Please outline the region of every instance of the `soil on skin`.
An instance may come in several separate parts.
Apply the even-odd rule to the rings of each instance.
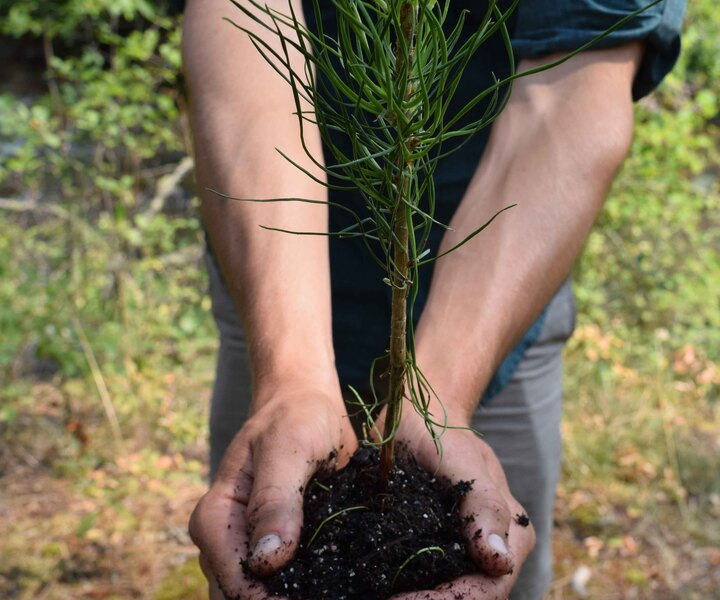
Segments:
[[[466,481],[455,485],[424,470],[411,457],[399,456],[387,487],[383,486],[379,476],[379,452],[363,447],[358,450],[344,469],[337,471],[321,469],[304,491],[304,522],[300,547],[295,557],[286,567],[263,580],[271,594],[286,596],[294,600],[321,598],[325,600],[382,600],[396,593],[415,590],[428,590],[462,575],[477,572],[467,551],[459,507],[462,499],[472,485]]]

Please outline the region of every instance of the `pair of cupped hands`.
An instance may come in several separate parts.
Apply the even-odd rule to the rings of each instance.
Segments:
[[[264,587],[245,574],[239,562],[246,559],[250,571],[259,575],[269,574],[291,559],[298,545],[303,518],[302,491],[318,466],[333,453],[337,453],[337,467],[344,465],[357,447],[358,443],[340,395],[310,387],[295,387],[290,390],[278,389],[256,402],[252,415],[237,434],[226,452],[214,482],[195,508],[190,521],[190,535],[200,550],[200,563],[208,580],[211,600],[260,600],[267,597]],[[518,524],[516,516],[525,514],[523,508],[512,496],[499,461],[488,445],[468,429],[447,429],[442,436],[443,458],[439,465],[437,452],[421,418],[410,407],[406,407],[397,436],[424,467],[454,481],[473,481],[472,489],[465,497],[460,511],[465,518],[468,549],[478,568],[479,574],[461,577],[435,590],[401,594],[395,597],[404,599],[445,600],[462,597],[478,600],[506,600],[522,564],[535,543],[533,527]],[[479,528],[483,535],[474,535]]]

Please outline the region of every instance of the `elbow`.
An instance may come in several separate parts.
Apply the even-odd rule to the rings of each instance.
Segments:
[[[599,118],[589,125],[587,131],[587,141],[585,145],[588,149],[588,163],[597,172],[612,180],[624,162],[631,150],[634,134],[634,114],[632,102],[629,97],[626,101],[616,102],[614,106],[606,107]]]
[[[581,172],[591,171],[597,176],[611,180],[622,165],[632,146],[634,126],[634,116],[632,96],[632,83],[645,46],[638,42],[613,48],[586,52],[573,57],[557,67],[519,80],[513,93],[525,119],[529,121],[531,130],[534,122],[549,137],[555,140],[555,151]],[[541,65],[558,56],[552,56],[521,63],[520,71]]]
[[[630,152],[634,136],[634,113],[632,100],[629,94],[626,96],[617,96],[604,102],[577,102],[569,110],[565,104],[557,103],[545,126],[554,136],[553,151],[560,164],[566,165],[570,172],[579,176],[588,184],[606,192]]]

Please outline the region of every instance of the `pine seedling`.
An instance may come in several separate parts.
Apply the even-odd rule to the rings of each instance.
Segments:
[[[509,81],[497,81],[489,89],[481,90],[461,112],[450,115],[447,110],[464,70],[483,43],[498,32],[504,41],[512,74],[513,58],[506,22],[517,0],[504,12],[491,0],[478,28],[462,39],[465,12],[447,35],[443,29],[451,0],[330,0],[337,13],[338,34],[336,39],[324,33],[318,0],[314,0],[316,27],[314,32],[300,23],[290,3],[287,15],[251,0],[233,5],[263,27],[279,37],[281,51],[277,51],[258,34],[239,26],[266,60],[292,88],[302,136],[308,123],[316,124],[335,161],[330,167],[308,152],[312,162],[327,173],[330,187],[358,189],[364,200],[369,217],[362,218],[354,212],[355,226],[329,234],[362,238],[369,252],[385,271],[384,281],[392,290],[390,334],[387,362],[387,397],[379,400],[373,388],[376,404],[385,404],[384,431],[375,431],[381,447],[381,472],[387,480],[394,460],[394,442],[405,396],[423,418],[438,447],[445,420],[432,415],[428,409],[432,388],[416,364],[412,314],[419,287],[419,267],[440,257],[432,257],[428,242],[431,226],[447,227],[436,220],[433,175],[446,141],[467,137],[492,123],[509,97]],[[341,132],[352,141],[352,155],[345,154],[334,141],[333,132]],[[487,106],[478,120],[459,125],[465,114],[485,100]],[[304,59],[306,69],[300,74],[291,67],[290,54],[298,51]],[[286,159],[314,179],[313,175],[283,153]],[[461,242],[465,242],[485,228],[489,222]],[[374,414],[373,407],[366,407],[368,416]]]

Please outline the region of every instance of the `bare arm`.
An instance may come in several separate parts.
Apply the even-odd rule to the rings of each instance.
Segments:
[[[450,248],[504,207],[517,202],[518,206],[500,217],[485,232],[437,263],[428,300],[416,337],[418,363],[445,406],[450,425],[465,426],[497,365],[533,322],[561,284],[579,252],[615,174],[629,150],[633,127],[631,85],[642,51],[641,43],[588,53],[574,57],[556,69],[522,79],[515,84],[509,104],[493,128],[488,148],[444,239],[440,251]],[[464,503],[464,514],[473,516],[472,530],[482,529],[484,535],[470,542],[470,549],[488,576],[462,578],[451,591],[435,592],[429,597],[439,600],[463,592],[477,598],[506,598],[522,563],[535,542],[531,527],[521,527],[511,517],[521,509],[509,490],[497,458],[487,444],[467,430],[447,430],[443,437],[444,457],[439,472],[455,480],[475,480],[474,488]],[[421,421],[408,406],[404,413],[399,435],[407,439],[423,462],[434,466],[438,461]],[[526,61],[520,64],[521,71],[554,58],[549,57],[536,63]]]
[[[276,36],[266,33],[225,0],[188,1],[183,46],[184,63],[191,91],[191,114],[204,221],[211,239],[211,244],[241,315],[250,345],[255,382],[276,373],[332,372],[334,359],[331,340],[328,243],[324,236],[301,237],[262,230],[261,225],[304,231],[327,231],[327,210],[324,206],[299,203],[251,203],[223,199],[205,189],[209,188],[240,198],[262,199],[290,197],[326,200],[326,189],[308,178],[279,155],[278,148],[323,178],[307,159],[301,145],[295,106],[289,86],[264,61],[245,34],[223,20],[224,16],[264,34],[268,43],[279,49]],[[305,136],[314,155],[321,157],[319,133],[308,125]],[[288,13],[288,0],[269,0],[268,5]],[[301,344],[305,351],[300,356],[296,350]],[[296,71],[303,72],[298,56]],[[302,15],[299,1],[295,7]]]
[[[255,598],[259,590],[246,579],[239,561],[248,558],[250,567],[258,572],[273,570],[293,556],[302,522],[302,490],[315,467],[334,450],[340,450],[340,461],[354,450],[356,442],[341,398],[332,349],[328,242],[324,236],[296,236],[260,229],[260,225],[302,231],[327,231],[327,207],[296,202],[258,203],[226,200],[204,189],[208,187],[239,198],[266,199],[289,197],[324,200],[326,191],[276,153],[276,147],[312,171],[312,165],[302,149],[291,89],[260,56],[245,34],[223,20],[226,16],[263,34],[268,43],[277,47],[277,37],[261,29],[225,0],[188,0],[182,51],[191,94],[191,115],[203,216],[214,251],[243,322],[250,353],[253,388],[252,416],[236,436],[225,455],[215,482],[192,514],[190,532],[201,551],[201,563],[209,581],[211,599],[222,599],[221,587],[230,597]],[[315,157],[321,157],[319,134],[308,126],[305,138]],[[288,0],[268,0],[268,5],[288,14]],[[302,14],[299,0],[292,0],[298,15]]]
[[[630,148],[633,124],[631,86],[642,48],[639,43],[613,49],[589,52],[576,56],[555,69],[523,78],[515,84],[509,104],[493,128],[488,148],[444,239],[440,251],[450,247],[506,205],[517,203],[516,207],[499,217],[484,233],[437,263],[428,302],[417,332],[419,361],[429,378],[443,393],[443,398],[465,423],[498,364],[534,321],[566,277],[580,251],[615,174]],[[521,61],[520,71],[550,61],[553,56],[539,61]]]

